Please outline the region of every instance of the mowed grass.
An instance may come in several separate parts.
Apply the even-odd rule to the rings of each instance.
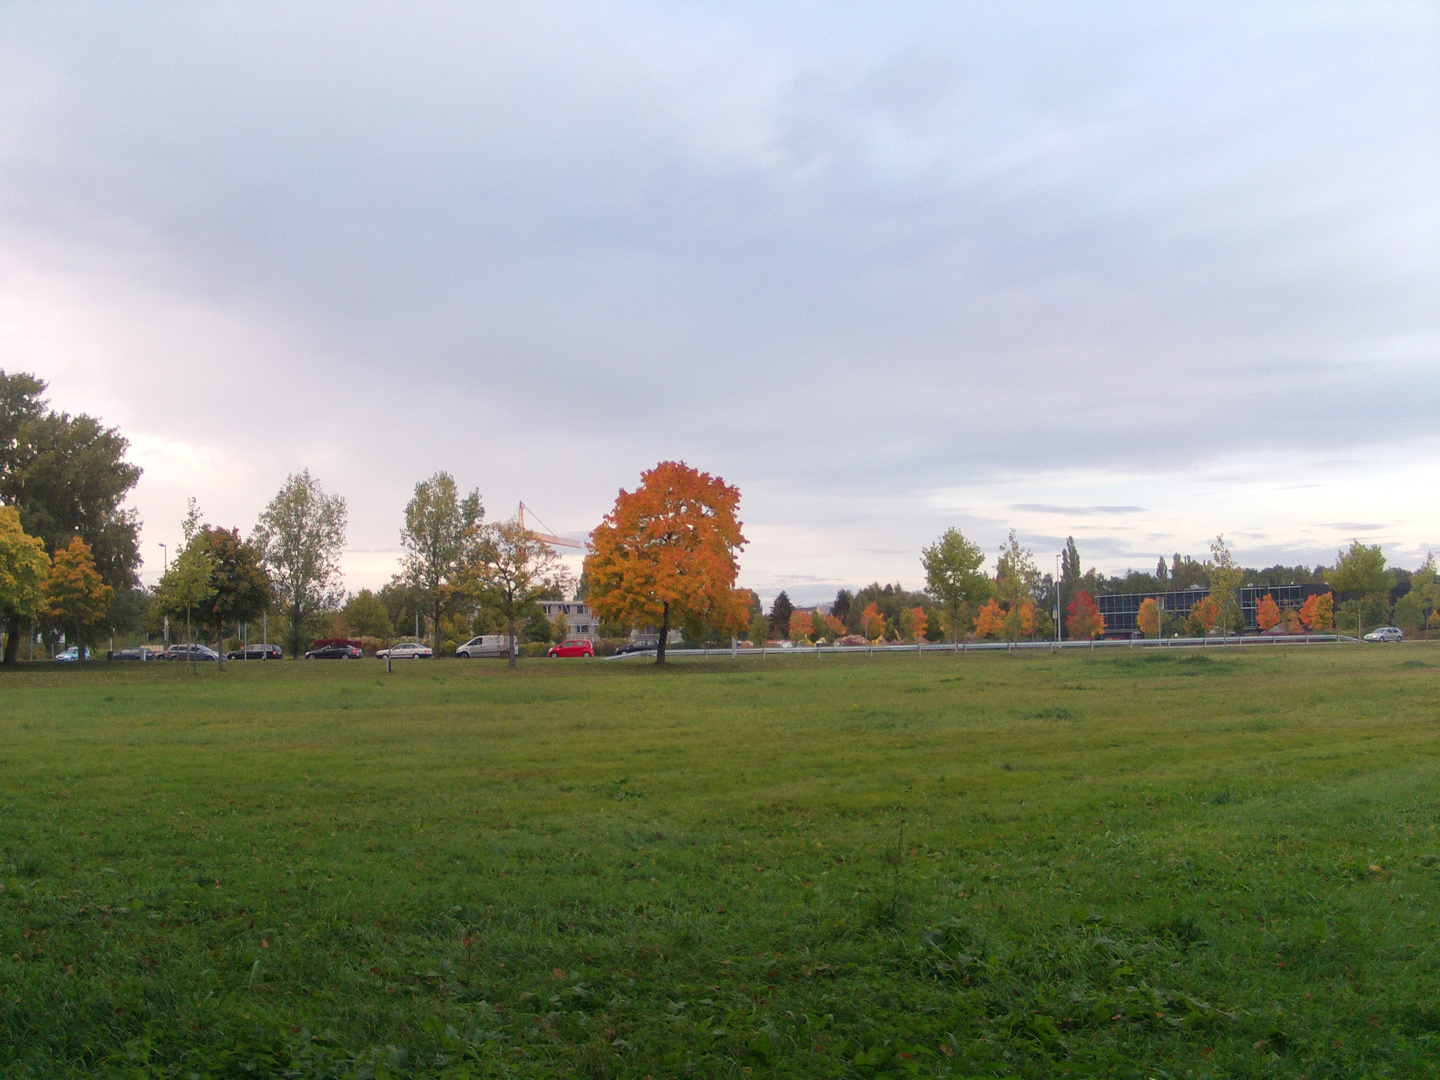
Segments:
[[[378,662],[237,664],[195,675],[169,665],[11,672],[0,683],[0,1077],[798,1076],[1410,1077],[1436,1075],[1440,1051],[1440,648],[1401,646],[1017,655],[837,657],[674,665],[535,660],[513,674],[490,662],[409,662],[388,676]]]

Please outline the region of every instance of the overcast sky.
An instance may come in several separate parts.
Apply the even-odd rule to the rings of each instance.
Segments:
[[[1440,544],[1440,14],[1435,3],[1159,4],[244,4],[0,5],[0,366],[46,377],[55,406],[96,414],[131,438],[149,582],[193,494],[210,522],[248,529],[288,474],[306,467],[350,505],[349,587],[379,586],[395,571],[402,509],[417,481],[445,468],[498,519],[524,500],[553,530],[581,538],[658,459],[680,458],[739,485],[747,537],[741,584],[808,603],[874,579],[921,583],[918,549],[953,524],[993,552],[1012,526],[1046,569],[1071,533],[1087,566],[1145,568],[1225,532],[1246,564],[1329,562],[1355,536],[1411,567]]]

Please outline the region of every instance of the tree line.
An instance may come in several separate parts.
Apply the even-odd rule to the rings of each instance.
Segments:
[[[735,587],[742,536],[738,489],[681,462],[662,462],[644,473],[635,491],[620,490],[613,509],[593,532],[582,575],[573,581],[554,551],[516,521],[488,522],[478,489],[464,494],[443,470],[417,484],[402,516],[402,566],[385,587],[348,595],[339,576],[347,523],[347,505],[306,471],[288,477],[249,533],[207,522],[192,498],[181,526],[184,541],[153,590],[139,588],[138,519],[122,503],[141,475],[121,434],[93,417],[51,409],[42,379],[0,371],[0,616],[6,636],[4,662],[14,664],[26,628],[84,647],[102,629],[156,633],[168,624],[218,646],[259,624],[295,656],[315,637],[389,639],[424,630],[437,652],[474,634],[496,632],[537,643],[565,635],[566,625],[546,619],[537,602],[571,596],[592,604],[603,635],[619,636],[636,627],[658,632],[660,662],[672,629],[690,644],[722,642],[737,634],[752,641],[923,640],[1054,638],[1053,611],[1062,611],[1062,635],[1085,638],[1105,632],[1094,597],[1123,592],[1204,591],[1185,616],[1141,608],[1141,630],[1206,632],[1239,619],[1234,593],[1240,585],[1326,584],[1331,599],[1290,613],[1262,600],[1261,621],[1315,629],[1332,617],[1346,628],[1394,620],[1408,630],[1440,627],[1440,592],[1433,557],[1415,572],[1387,567],[1381,548],[1356,542],[1329,567],[1238,568],[1222,536],[1204,560],[1177,555],[1154,570],[1109,577],[1083,567],[1073,538],[1067,539],[1059,578],[1043,572],[1012,529],[987,572],[985,553],[955,528],[920,552],[925,589],[911,592],[897,583],[839,590],[829,610],[796,608],[782,591],[766,613],[755,593]]]
[[[1245,587],[1274,588],[1291,585],[1326,586],[1297,607],[1284,609],[1269,593],[1261,597],[1256,616],[1261,631],[1280,626],[1293,633],[1372,628],[1392,621],[1411,634],[1440,628],[1440,586],[1433,554],[1415,571],[1387,566],[1381,547],[1354,542],[1329,566],[1272,566],[1261,569],[1238,566],[1223,535],[1212,542],[1208,559],[1175,554],[1169,562],[1161,558],[1153,573],[1133,570],[1109,577],[1092,568],[1084,571],[1074,537],[1069,537],[1060,558],[1060,576],[1039,570],[1032,551],[1020,544],[1013,529],[995,556],[993,572],[985,569],[987,558],[981,547],[952,527],[920,552],[925,588],[911,592],[898,583],[839,590],[829,608],[797,609],[785,591],[778,595],[767,613],[753,597],[748,639],[757,645],[778,639],[800,644],[846,639],[912,643],[972,640],[1055,640],[1054,610],[1062,613],[1061,638],[1086,640],[1104,635],[1107,626],[1094,597],[1124,594],[1191,592],[1197,595],[1182,611],[1162,610],[1153,598],[1142,601],[1136,622],[1144,636],[1206,636],[1220,627],[1237,634],[1246,628],[1235,590]]]

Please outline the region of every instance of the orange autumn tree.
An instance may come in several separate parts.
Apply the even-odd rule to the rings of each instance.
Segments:
[[[113,596],[113,589],[104,583],[96,569],[91,547],[76,535],[67,546],[57,548],[46,584],[42,614],[73,633],[73,641],[79,651],[79,659],[83,662],[88,633],[104,617]]]
[[[1008,607],[1003,622],[1004,635],[1007,640],[1013,642],[1034,633],[1036,624],[1035,609],[1033,603],[1021,602]]]
[[[999,635],[1004,630],[1005,613],[1000,607],[996,599],[992,597],[980,609],[976,617],[974,631],[976,637],[982,640]]]
[[[1154,598],[1147,598],[1141,602],[1137,615],[1137,627],[1145,637],[1159,637],[1161,624],[1158,604]]]
[[[1088,592],[1081,589],[1067,606],[1066,629],[1072,639],[1089,640],[1102,636],[1105,631],[1105,620]]]
[[[862,612],[860,621],[862,633],[869,640],[874,640],[883,636],[885,624],[885,619],[878,607],[878,603],[872,602]]]
[[[1213,628],[1220,611],[1220,605],[1212,596],[1207,595],[1196,602],[1192,607],[1187,624],[1187,631],[1191,636],[1200,637],[1207,636]]]
[[[823,630],[828,632],[832,641],[837,640],[846,634],[845,622],[832,614],[826,614],[819,617],[823,622]]]
[[[923,607],[916,606],[908,611],[910,637],[912,641],[918,644],[928,628],[929,614]]]
[[[809,612],[796,611],[791,613],[790,622],[790,640],[797,645],[808,643],[815,631],[813,614]]]
[[[1302,605],[1299,616],[1306,629],[1312,632],[1325,632],[1333,629],[1333,593],[1311,595]]]
[[[1270,594],[1265,594],[1257,605],[1256,612],[1257,625],[1262,632],[1269,631],[1282,621],[1282,615],[1278,605]]]
[[[640,486],[633,492],[620,491],[614,507],[591,535],[591,547],[583,565],[590,585],[588,601],[600,619],[636,626],[659,626],[656,664],[664,664],[668,632],[677,625],[706,626],[721,633],[741,632],[749,623],[749,593],[735,589],[737,554],[746,542],[736,517],[740,492],[722,480],[678,462],[665,461],[642,474]]]

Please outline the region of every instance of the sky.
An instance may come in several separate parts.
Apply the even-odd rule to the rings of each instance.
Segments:
[[[143,521],[144,581],[153,583],[192,496],[210,522],[248,531],[289,474],[306,468],[349,505],[346,586],[379,587],[396,571],[403,508],[417,482],[446,469],[499,520],[523,502],[551,531],[582,539],[648,466],[678,458],[739,486],[745,535],[740,584],[808,604],[876,579],[921,586],[919,549],[953,526],[994,554],[1012,527],[1044,570],[1072,534],[1086,567],[1149,569],[1176,551],[1201,557],[1220,532],[1246,565],[1330,563],[1352,539],[1381,544],[1393,564],[1417,566],[1440,536],[1440,7],[1432,3],[546,4],[6,4],[0,10],[0,364],[48,379],[52,404],[120,427],[144,473],[130,501]]]

